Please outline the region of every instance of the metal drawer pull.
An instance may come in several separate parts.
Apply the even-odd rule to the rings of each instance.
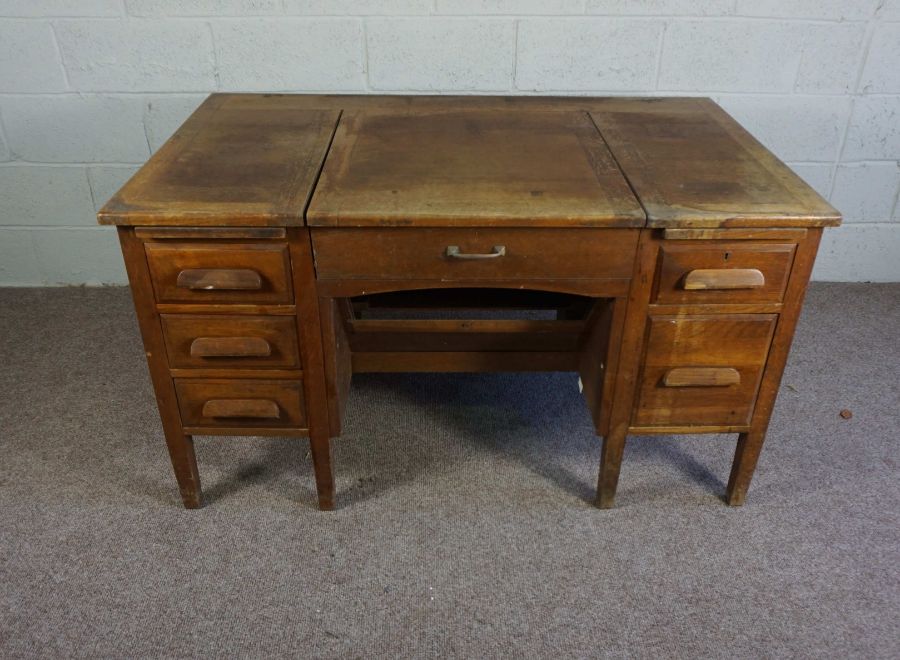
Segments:
[[[276,419],[280,417],[279,405],[274,401],[263,399],[213,399],[206,402],[202,409],[202,416],[210,418],[245,418]]]
[[[251,269],[188,269],[180,272],[177,277],[176,285],[181,288],[187,288],[193,290],[258,290],[262,288],[262,280],[259,273]]]
[[[492,259],[504,256],[506,253],[506,248],[502,245],[493,246],[491,253],[461,253],[459,246],[451,245],[446,248],[446,256],[454,259],[473,260],[477,260]]]
[[[193,340],[190,347],[190,356],[195,357],[213,358],[218,357],[270,357],[272,352],[271,346],[266,339],[258,337],[200,337]]]
[[[747,289],[760,288],[765,285],[765,278],[762,272],[757,269],[697,269],[689,272],[685,277],[683,287],[686,290]]]
[[[721,387],[740,384],[740,374],[735,368],[682,367],[670,369],[664,376],[663,384],[667,387]]]

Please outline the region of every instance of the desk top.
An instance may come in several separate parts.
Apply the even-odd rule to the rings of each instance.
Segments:
[[[820,226],[840,224],[840,214],[710,100],[698,98],[464,97],[219,94],[211,95],[160,150],[98,213],[102,224],[143,225],[292,226],[305,224],[335,226],[602,226],[711,227]]]

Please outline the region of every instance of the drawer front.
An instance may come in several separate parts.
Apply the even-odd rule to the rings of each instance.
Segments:
[[[201,428],[290,428],[305,429],[307,425],[301,380],[263,380],[189,379],[174,379],[183,426]]]
[[[317,273],[319,279],[419,279],[440,281],[550,279],[627,279],[631,277],[638,231],[618,229],[425,229],[314,229],[312,233]]]
[[[663,244],[660,250],[660,266],[655,299],[659,303],[691,304],[696,303],[731,303],[780,302],[784,294],[796,246],[792,244],[771,244],[738,242],[722,243],[703,242],[699,244]]]
[[[633,424],[639,427],[670,426],[740,426],[749,424],[776,321],[778,315],[758,314],[754,315],[659,316],[650,318],[644,363]]]
[[[293,316],[256,316],[161,314],[169,365],[173,368],[300,368],[300,361],[295,320]]]
[[[157,302],[162,303],[216,303],[285,304],[293,301],[288,250],[285,244],[244,244],[154,243],[144,244]]]

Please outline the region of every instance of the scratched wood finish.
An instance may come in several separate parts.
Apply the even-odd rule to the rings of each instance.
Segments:
[[[228,95],[212,95],[148,162],[98,213],[100,224],[142,225],[287,226],[304,224],[303,213],[340,115],[337,109],[287,110],[272,106],[248,112],[231,106]]]
[[[309,435],[320,509],[336,506],[331,438],[337,435],[353,371],[471,371],[578,370],[596,429],[603,436],[597,506],[612,507],[628,433],[740,433],[725,500],[743,504],[761,449],[823,226],[838,224],[839,214],[707,98],[418,97],[213,94],[99,214],[99,222],[121,224],[120,236],[173,467],[186,507],[200,506],[202,493],[190,434]],[[482,287],[518,306],[524,288],[549,296],[591,296],[595,304],[560,302],[558,322],[376,321],[356,318],[349,296],[388,296],[412,290],[407,299],[476,299]]]
[[[592,116],[647,213],[647,226],[669,228],[830,226],[840,224],[840,214],[711,100],[698,98],[690,111],[668,110],[662,103],[622,112],[614,110],[593,112]]]
[[[587,113],[580,112],[532,112],[502,113],[474,110],[423,110],[408,113],[382,112],[344,113],[307,214],[310,226],[643,226],[645,216]]]

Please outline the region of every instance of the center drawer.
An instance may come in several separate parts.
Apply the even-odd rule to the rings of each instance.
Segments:
[[[317,275],[321,279],[408,279],[451,281],[484,280],[606,279],[627,279],[631,277],[638,231],[626,229],[503,229],[491,228],[455,229],[433,228],[342,228],[338,229],[314,229],[312,233]]]
[[[230,315],[161,314],[169,365],[173,368],[266,368],[300,369],[296,322],[294,316],[252,316]]]
[[[633,425],[639,427],[694,426],[743,426],[749,424],[777,317],[773,314],[720,314],[691,316],[655,316],[650,319],[645,355]]]

